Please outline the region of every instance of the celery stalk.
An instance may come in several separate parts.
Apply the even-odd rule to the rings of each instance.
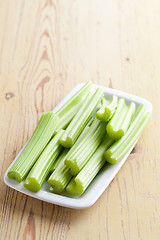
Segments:
[[[56,159],[62,150],[62,146],[58,142],[63,133],[64,130],[60,130],[51,140],[42,153],[35,164],[32,168],[27,177],[24,183],[24,187],[29,190],[35,192],[39,191],[41,188],[48,174],[53,163]]]
[[[63,191],[70,180],[71,180],[72,176],[70,173],[70,171],[69,167],[67,167],[64,163],[65,160],[67,156],[66,154],[63,159],[60,160],[63,160],[59,162],[59,164],[52,174],[49,178],[48,180],[48,184],[51,185],[51,189],[53,193],[55,193],[59,194]]]
[[[107,131],[108,136],[116,140],[120,138],[124,135],[128,128],[131,121],[131,119],[134,113],[135,113],[136,107],[135,103],[131,102],[129,106],[126,105],[124,99],[119,99],[118,104],[118,106],[113,116],[107,125],[106,129]]]
[[[93,119],[92,120],[92,121],[89,126],[87,125],[81,134],[76,142],[70,149],[69,154],[68,152],[68,157],[72,159],[74,156],[76,159],[83,150],[86,144],[86,140],[87,142],[90,138],[90,136],[92,136],[96,130],[100,125],[103,125],[100,120],[99,120],[95,118]]]
[[[112,101],[108,101],[104,98],[103,97],[102,107],[97,111],[96,116],[99,120],[103,121],[107,121],[106,122],[110,120],[116,109],[118,101],[118,97],[114,95],[111,100]]]
[[[110,163],[112,164],[116,164],[125,154],[131,148],[138,138],[142,132],[148,121],[151,115],[152,114],[145,111],[145,107],[146,106],[142,105],[138,108],[136,115],[136,116],[132,122],[125,135],[111,146],[104,154],[105,159]]]
[[[43,113],[37,126],[33,134],[23,150],[21,154],[13,165],[10,169],[7,174],[8,178],[15,179],[20,183],[27,174],[34,164],[42,152],[54,133],[56,127],[58,122],[58,118],[57,117],[54,113],[50,112],[46,113]]]
[[[74,150],[73,152],[71,147],[71,154],[69,151],[68,155],[67,159],[66,157],[65,163],[69,168],[70,166],[70,173],[74,176],[78,174],[78,173],[83,167],[96,150],[106,133],[105,129],[106,127],[106,123],[101,121],[97,119],[95,119],[90,127],[89,131],[83,139]]]
[[[101,99],[102,99],[103,95],[103,91],[101,89],[97,89],[95,93],[94,93],[92,97],[88,96],[87,98],[82,105],[78,112],[70,123],[66,129],[64,134],[60,140],[61,145],[68,148],[72,146],[74,146],[73,145],[80,134],[91,117]]]
[[[140,105],[137,110],[133,117],[130,125],[127,132],[126,131],[125,137],[127,137],[129,133],[130,130],[130,132],[134,130],[135,126],[137,125],[141,118],[142,118],[143,114],[145,114],[146,110],[146,109],[145,105]],[[114,145],[114,151],[115,151],[120,148],[122,139],[121,141],[119,140],[115,142],[117,143],[112,145]],[[124,140],[124,137],[123,138]]]
[[[78,92],[69,99],[69,101],[64,104],[56,113],[60,120],[58,125],[58,129],[63,129],[67,126],[79,109],[83,101],[86,97],[90,91],[91,89],[91,83],[89,80]]]
[[[64,162],[66,159],[68,155],[68,152],[70,151],[70,154],[76,148],[86,135],[87,132],[89,131],[90,127],[91,126],[87,125],[86,126],[81,134],[75,143],[70,150],[68,149],[65,149],[62,153],[63,157],[60,156],[61,160],[58,159],[58,163],[57,167],[56,167],[51,175],[48,180],[48,182],[51,186],[52,190],[52,192],[60,194],[65,188],[66,186],[69,182],[72,177],[72,176],[70,173],[70,168],[64,164]]]
[[[109,138],[106,134],[102,142],[87,163],[75,178],[73,178],[67,186],[66,189],[66,191],[72,195],[76,195],[80,196],[87,188],[91,182],[97,174],[104,164],[106,162],[103,156],[104,152],[111,146],[114,140]]]

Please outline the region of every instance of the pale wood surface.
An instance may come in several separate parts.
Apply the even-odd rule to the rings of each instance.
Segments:
[[[92,239],[123,240],[151,239],[156,240],[160,239],[160,142],[159,138],[160,128],[160,12],[160,0],[154,0],[62,0],[40,0],[0,0],[0,134],[1,138],[0,146],[0,239],[6,240],[11,239],[54,239],[85,240]],[[153,115],[134,150],[120,171],[98,201],[90,208],[83,210],[73,210],[57,206],[28,197],[11,189],[4,184],[3,179],[4,173],[26,141],[31,135],[42,112],[51,110],[76,84],[87,80],[144,97],[151,101],[153,105]]]

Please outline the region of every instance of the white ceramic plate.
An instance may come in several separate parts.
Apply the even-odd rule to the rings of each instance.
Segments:
[[[23,184],[24,182],[19,183],[15,180],[10,179],[7,177],[7,173],[10,168],[14,163],[20,154],[23,149],[20,152],[7,170],[4,176],[4,182],[10,187],[20,192],[30,196],[50,203],[59,205],[71,208],[80,209],[86,208],[92,206],[101,195],[110,183],[117,173],[126,160],[128,156],[132,150],[137,141],[127,153],[117,164],[113,165],[106,164],[101,170],[92,182],[86,191],[79,197],[72,196],[66,193],[66,192],[61,195],[54,194],[49,191],[49,186],[46,181],[42,188],[39,192],[35,193],[31,192],[24,188]],[[102,88],[104,92],[105,97],[111,97],[112,95],[116,95],[125,99],[130,102],[131,101],[135,102],[137,106],[141,104],[145,104],[148,112],[152,112],[152,104],[148,101],[142,98],[126,93],[116,90],[108,88],[98,85],[93,85],[94,88]],[[70,92],[67,95],[53,110],[55,112],[73,95],[81,88],[83,84],[79,84]]]

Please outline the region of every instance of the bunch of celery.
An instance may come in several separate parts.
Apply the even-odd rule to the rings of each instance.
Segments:
[[[101,89],[93,90],[91,82],[87,82],[74,96],[55,113],[50,112],[42,114],[39,122],[33,134],[20,155],[8,172],[8,177],[15,179],[20,182],[26,177],[24,183],[24,187],[30,191],[35,192],[39,191],[46,180],[50,186],[50,190],[54,193],[60,194],[64,190],[73,195],[82,195],[91,182],[106,162],[114,164],[121,159],[137,140],[149,119],[151,114],[147,112],[143,104],[137,108],[135,102],[127,103],[124,99],[114,96],[109,100],[104,97],[104,93]]]

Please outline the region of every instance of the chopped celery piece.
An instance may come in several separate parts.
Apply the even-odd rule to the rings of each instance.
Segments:
[[[69,148],[73,146],[73,142],[71,138],[68,137],[69,133],[73,128],[73,122],[75,118],[79,112],[74,116],[74,117],[65,130],[65,132],[60,140],[61,145],[66,148]],[[85,109],[90,100],[92,95],[92,91],[91,94],[90,92],[84,101],[80,109],[81,109],[82,107],[84,112],[84,107]],[[76,126],[76,124],[74,121],[74,125]],[[78,131],[80,129],[77,129],[77,133]],[[76,120],[77,122],[77,119]],[[90,119],[89,120],[90,122]]]
[[[44,149],[54,133],[55,130],[57,126],[58,121],[58,117],[54,113],[50,112],[46,113],[43,113],[37,126],[33,134],[28,142],[22,152],[8,172],[7,176],[12,179],[13,178],[20,182],[22,181],[34,164]]]
[[[91,83],[89,80],[81,89],[66,102],[56,113],[60,120],[58,125],[58,129],[63,129],[67,126],[79,109],[83,101],[89,93],[91,89]]]
[[[48,184],[52,185],[51,186],[51,191],[54,193],[60,194],[65,188],[69,181],[71,180],[72,176],[70,173],[69,169],[70,168],[65,165],[64,166],[64,161],[67,156],[68,155],[66,155],[59,164],[58,167],[57,167],[49,178],[48,180]]]
[[[107,125],[106,129],[107,131],[108,136],[116,140],[117,140],[123,136],[127,130],[131,121],[131,119],[134,113],[135,113],[136,107],[135,103],[131,102],[129,106],[127,106],[124,99],[119,99],[117,108],[113,116]]]
[[[90,120],[91,116],[94,112],[98,104],[103,97],[103,92],[101,89],[97,89],[91,98],[89,94],[88,96],[77,113],[72,120],[66,129],[65,132],[60,140],[61,145],[68,148],[73,146],[73,145],[80,134],[89,120]]]
[[[74,176],[78,174],[78,173],[83,167],[87,162],[92,155],[94,153],[101,142],[106,133],[105,129],[106,127],[106,123],[99,120],[95,118],[95,119],[90,127],[90,128],[87,134],[77,146],[73,151],[71,147],[71,154],[69,150],[68,156],[65,161],[65,163],[69,168],[70,166],[70,173]]]
[[[138,109],[136,115],[130,125],[125,135],[120,139],[113,144],[104,154],[105,159],[110,163],[112,164],[116,164],[126,153],[131,148],[138,138],[142,132],[149,119],[151,115],[151,113],[146,112],[145,107],[144,105],[140,105]]]
[[[24,187],[29,190],[35,192],[39,191],[41,188],[48,174],[53,163],[56,159],[62,150],[62,146],[58,142],[63,133],[64,130],[60,130],[51,140],[42,153],[35,164],[32,168],[27,177],[24,183]]]
[[[134,114],[130,125],[127,132],[126,131],[125,137],[127,137],[130,131],[131,132],[133,130],[140,120],[142,117],[144,113],[145,115],[146,109],[145,105],[140,105],[137,110],[135,114]],[[117,142],[116,140],[116,144],[112,144],[115,145],[114,148],[114,150],[117,150],[121,145],[121,143],[122,139],[120,142],[120,138]],[[123,138],[124,140],[124,137]]]
[[[50,177],[49,176],[48,183],[52,186],[51,188],[52,192],[60,194],[65,188],[66,186],[69,182],[72,177],[72,176],[70,173],[70,168],[64,164],[64,162],[68,155],[68,151],[70,151],[70,152],[74,150],[83,139],[90,128],[87,124],[86,126],[81,134],[73,146],[70,150],[69,149],[65,149],[62,153],[63,156],[62,159],[60,155],[61,160],[60,162],[58,158],[58,162],[59,162],[57,166]],[[65,153],[66,151],[66,155]]]
[[[87,188],[91,182],[97,174],[104,164],[106,162],[103,156],[104,152],[111,146],[114,140],[109,138],[106,134],[102,142],[87,163],[75,178],[72,179],[66,188],[66,191],[72,195],[76,195],[80,196]]]
[[[106,122],[110,120],[116,109],[118,101],[118,97],[114,95],[111,100],[112,101],[108,101],[104,98],[103,97],[102,107],[97,111],[96,116],[99,120],[103,121],[107,121]]]

